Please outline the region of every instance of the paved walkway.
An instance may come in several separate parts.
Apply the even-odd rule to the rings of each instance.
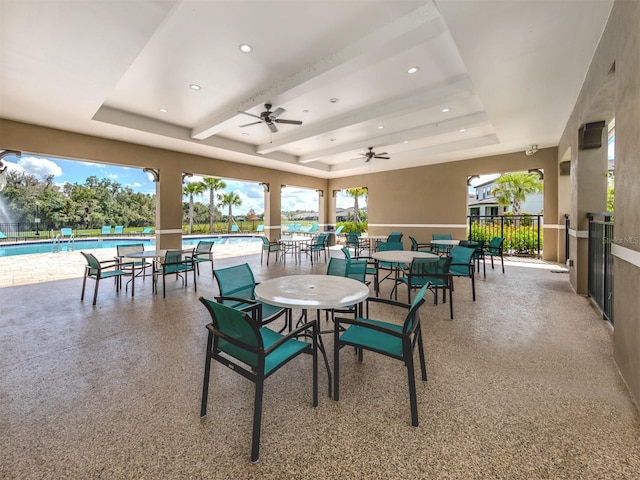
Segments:
[[[0,257],[0,288],[5,287],[23,285],[82,277],[84,273],[85,259],[77,250],[69,252],[45,253],[15,256]],[[262,243],[243,243],[228,245],[218,245],[214,244],[213,249],[214,258],[223,258],[260,253]],[[92,249],[91,253],[101,260],[113,259],[116,254],[116,248],[106,248],[104,249]]]

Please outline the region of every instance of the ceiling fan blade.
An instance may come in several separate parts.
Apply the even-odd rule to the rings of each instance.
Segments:
[[[278,119],[274,119],[274,122],[278,123],[289,124],[298,125],[302,125],[303,122],[302,121],[292,120]]]
[[[258,118],[258,119],[262,120],[262,117],[255,115],[251,113],[242,111],[238,111],[238,113],[243,114],[254,117],[254,118]]]
[[[391,158],[389,157],[388,157],[376,155],[376,156],[372,157],[378,159],[383,159],[388,160]]]
[[[380,152],[382,153],[377,153],[375,154],[376,156],[381,155],[390,155],[386,152]]]
[[[249,126],[259,124],[263,122],[261,121],[255,121],[257,122],[253,122],[248,124],[240,125],[240,128]]]
[[[272,112],[271,113],[271,117],[275,119],[276,118],[280,115],[285,112],[285,109],[278,107],[277,109]]]
[[[267,123],[267,125],[271,131],[271,132],[276,133],[278,132],[277,126],[272,123]]]

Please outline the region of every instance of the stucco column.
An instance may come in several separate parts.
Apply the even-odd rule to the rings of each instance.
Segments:
[[[163,167],[159,171],[158,180],[156,183],[156,244],[158,249],[178,249],[182,248],[182,172],[180,168]]]
[[[607,195],[607,127],[602,130],[601,147],[578,150],[576,159],[572,162],[571,175],[572,191],[570,221],[570,252],[569,259],[573,261],[570,271],[571,283],[578,294],[588,294],[588,221],[587,212],[605,212]]]
[[[281,186],[272,184],[263,183],[264,193],[264,213],[265,235],[268,238],[273,241],[278,239],[281,229]]]

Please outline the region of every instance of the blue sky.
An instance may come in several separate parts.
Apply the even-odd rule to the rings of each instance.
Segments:
[[[87,177],[94,176],[101,178],[108,178],[125,186],[131,187],[134,191],[149,194],[155,193],[155,186],[149,175],[138,168],[124,167],[48,157],[38,157],[25,154],[20,158],[9,156],[2,159],[10,170],[17,170],[32,174],[41,179],[47,175],[53,175],[55,184],[62,186],[65,182],[84,184]],[[257,183],[223,179],[227,185],[226,192],[234,192],[238,194],[242,202],[242,206],[233,208],[234,215],[243,215],[251,208],[258,214],[264,213],[264,196],[263,187]],[[291,187],[283,188],[281,204],[283,211],[304,210],[318,210],[318,193],[314,190]],[[340,209],[353,206],[353,199],[342,193],[337,196],[337,205]],[[200,198],[196,197],[196,201],[208,203],[208,191]],[[186,181],[200,181],[202,177],[194,175]],[[360,198],[359,203],[361,207],[366,205],[365,198]]]

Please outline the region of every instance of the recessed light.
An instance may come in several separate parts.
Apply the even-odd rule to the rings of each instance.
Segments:
[[[334,97],[335,98],[331,98],[330,101],[330,103],[338,103],[339,101],[339,99]]]
[[[464,132],[467,130],[463,128],[458,131],[460,132]]]
[[[337,140],[334,138],[330,138],[330,142],[334,142]]]
[[[168,111],[168,109],[164,108],[160,108],[159,111],[163,113],[167,113]]]
[[[448,108],[443,108],[441,111],[442,113],[446,113],[450,111],[450,109]]]
[[[244,132],[243,131],[242,136],[247,136],[250,134],[246,132]]]
[[[408,74],[413,74],[419,71],[420,68],[417,66],[411,66],[407,71]]]
[[[251,45],[247,44],[241,44],[239,47],[240,51],[244,53],[251,53],[253,49],[253,48]]]
[[[383,125],[380,125],[376,128],[381,129],[385,128],[384,127]]]
[[[407,140],[406,140],[402,143],[407,144],[410,142]]]
[[[193,90],[197,91],[201,89],[201,86],[197,84],[190,84],[189,87]]]

